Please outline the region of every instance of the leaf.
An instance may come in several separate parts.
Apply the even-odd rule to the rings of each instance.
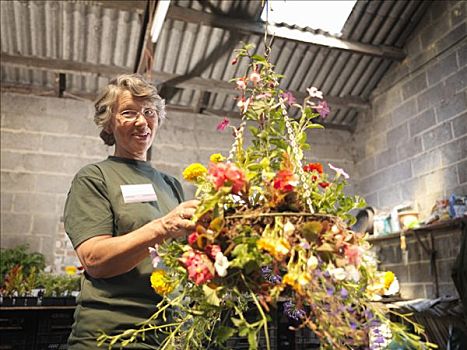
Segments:
[[[252,59],[266,64],[268,63],[266,59],[262,56],[257,54],[253,54],[255,55],[251,56]]]
[[[216,306],[220,306],[220,300],[217,295],[216,290],[211,288],[207,285],[206,284],[202,286],[203,291],[206,297],[206,301],[210,304]]]
[[[216,335],[216,341],[219,343],[223,343],[233,336],[235,334],[236,330],[233,328],[225,326],[221,326],[217,328]]]
[[[233,317],[231,317],[231,320],[234,325],[236,328],[240,328],[245,326],[245,322],[244,320]]]

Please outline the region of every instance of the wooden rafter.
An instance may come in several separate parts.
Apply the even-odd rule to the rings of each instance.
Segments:
[[[42,70],[59,73],[66,73],[84,75],[96,75],[100,76],[113,77],[120,74],[128,74],[132,72],[131,68],[90,63],[86,62],[78,62],[59,59],[44,58],[13,55],[2,53],[1,58],[2,64],[30,69]],[[158,72],[152,71],[152,81],[158,85],[167,84],[172,87],[184,88],[214,93],[221,93],[233,95],[238,93],[233,84],[225,81],[210,79],[199,77],[189,77],[185,79],[179,79],[182,75],[163,72]],[[360,110],[365,110],[369,108],[369,103],[361,98],[354,96],[337,97],[335,96],[326,96],[326,100],[334,107],[353,108]],[[301,92],[291,91],[299,99],[305,98],[305,94]]]
[[[329,35],[322,33],[318,33],[269,24],[267,28],[269,34],[273,34],[277,37],[300,43],[310,44],[328,48],[335,49],[397,61],[402,61],[406,56],[403,50],[393,47],[380,45],[376,46],[348,40]],[[234,18],[176,6],[171,6],[168,11],[167,18],[187,22],[202,24],[209,26],[253,34],[258,34],[263,35],[266,30],[266,26],[264,22],[256,22],[239,18]]]

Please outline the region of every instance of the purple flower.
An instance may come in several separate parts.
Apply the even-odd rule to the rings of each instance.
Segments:
[[[332,296],[334,293],[334,289],[331,285],[331,287],[327,287],[326,290],[327,295]]]
[[[350,324],[351,329],[356,330],[357,328],[357,324],[356,323],[351,321]]]
[[[289,106],[295,103],[296,101],[296,99],[291,92],[287,91],[288,92],[285,92],[280,95],[281,97]]]
[[[216,128],[218,131],[222,131],[230,124],[230,120],[228,118],[224,117],[224,119],[220,122],[218,124]]]
[[[325,118],[329,115],[330,111],[330,108],[326,101],[320,101],[318,105],[313,108],[319,113],[321,118]]]
[[[155,247],[148,247],[149,252],[153,268],[157,268],[157,267],[161,260],[160,256],[158,254],[158,250],[157,252],[158,246],[157,244]]]
[[[348,296],[348,291],[344,288],[342,288],[340,292],[341,295],[343,299],[346,299]]]
[[[306,312],[302,309],[296,307],[296,305],[291,301],[289,300],[284,303],[284,313],[289,317],[297,321],[304,318],[306,316]]]
[[[278,284],[282,282],[282,277],[279,275],[274,274],[273,275],[272,270],[269,266],[265,266],[261,268],[261,271],[264,278],[269,282],[274,284]]]

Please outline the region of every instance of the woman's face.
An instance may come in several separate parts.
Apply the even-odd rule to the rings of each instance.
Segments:
[[[125,90],[119,94],[107,131],[113,133],[115,140],[115,156],[132,159],[142,160],[146,160],[146,154],[154,139],[158,125],[158,117],[155,111],[155,107],[148,99],[134,97],[129,91]]]

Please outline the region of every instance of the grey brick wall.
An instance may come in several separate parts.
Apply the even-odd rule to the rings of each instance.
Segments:
[[[101,160],[113,152],[113,148],[106,147],[98,137],[98,131],[92,120],[92,103],[74,100],[4,93],[1,98],[1,247],[11,247],[24,242],[29,243],[31,249],[46,254],[48,263],[59,270],[65,265],[79,263],[63,228],[62,217],[64,202],[73,176],[83,165]],[[188,199],[194,195],[194,187],[182,180],[181,173],[186,166],[196,161],[207,165],[211,154],[220,152],[227,155],[233,140],[232,131],[217,132],[216,127],[221,117],[169,111],[167,120],[158,131],[151,155],[152,163],[156,168],[175,176],[181,180]],[[308,155],[310,161],[330,162],[345,169],[353,176],[352,147],[348,147],[352,137],[349,132],[332,130],[313,130],[309,135],[313,150]],[[232,124],[238,126],[239,121],[232,120]]]
[[[355,133],[356,167],[358,174],[357,188],[370,204],[380,209],[388,209],[406,200],[414,201],[423,216],[428,214],[436,199],[448,197],[452,193],[467,194],[466,170],[467,148],[467,33],[466,23],[467,1],[437,1],[432,3],[426,14],[406,45],[407,57],[402,63],[393,63],[386,75],[372,95],[371,100],[372,107],[370,113],[360,120]]]

